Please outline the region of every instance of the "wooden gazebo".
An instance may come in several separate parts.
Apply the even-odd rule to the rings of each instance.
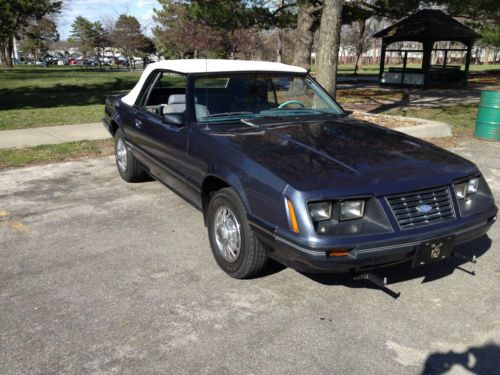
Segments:
[[[374,38],[382,38],[382,47],[380,61],[379,84],[429,86],[443,84],[466,84],[470,63],[472,47],[475,39],[481,37],[477,33],[440,10],[428,9],[423,9],[385,29],[374,34]],[[391,68],[384,72],[387,52],[397,52],[402,58],[402,67]],[[456,53],[466,53],[465,59],[464,70],[461,70],[461,66],[447,64],[449,52]],[[390,45],[397,42],[420,42],[423,49],[390,49]],[[422,57],[421,68],[407,68],[408,55],[414,55],[419,53]],[[443,41],[460,42],[465,48],[434,48],[435,43]],[[441,65],[432,65],[431,60],[433,51],[445,56]]]

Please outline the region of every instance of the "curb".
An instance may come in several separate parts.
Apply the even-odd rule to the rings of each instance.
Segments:
[[[421,138],[433,138],[448,137],[452,136],[451,128],[448,124],[435,121],[430,121],[426,123],[409,127],[396,128],[395,130],[399,131],[408,135]]]
[[[403,123],[410,121],[418,125],[406,126],[402,127],[390,128],[392,130],[398,131],[408,135],[420,138],[435,138],[448,137],[452,136],[451,125],[442,122],[412,117],[396,116],[391,115],[375,114],[365,112],[355,111],[361,114],[369,116],[386,118],[394,120],[399,120]]]

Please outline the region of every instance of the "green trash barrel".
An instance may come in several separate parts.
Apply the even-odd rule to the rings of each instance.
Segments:
[[[476,126],[474,135],[480,139],[492,141],[500,141],[500,91],[482,91],[481,96],[478,113],[477,112]]]

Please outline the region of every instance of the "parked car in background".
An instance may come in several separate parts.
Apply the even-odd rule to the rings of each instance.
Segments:
[[[450,152],[413,137],[350,117],[304,69],[278,63],[224,60],[168,60],[149,65],[134,88],[127,95],[109,96],[106,101],[104,123],[114,137],[117,170],[124,181],[137,182],[151,176],[160,181],[198,208],[203,214],[213,255],[221,268],[235,278],[249,277],[261,272],[269,256],[302,272],[354,272],[404,262],[418,268],[453,256],[455,246],[475,239],[485,234],[496,220],[497,208],[487,182],[473,163]],[[175,212],[181,226],[183,214]],[[185,256],[197,256],[186,251]]]
[[[128,66],[129,64],[128,60],[127,60],[123,58],[114,58],[114,64],[117,65],[124,66]]]
[[[83,65],[91,66],[95,66],[99,65],[99,61],[96,59],[91,58],[89,59],[83,60]]]
[[[70,65],[76,65],[78,64],[78,60],[77,59],[72,57],[73,58],[68,58],[67,63]]]
[[[101,64],[106,65],[111,65],[112,59],[107,57],[102,57],[97,60],[101,62]]]

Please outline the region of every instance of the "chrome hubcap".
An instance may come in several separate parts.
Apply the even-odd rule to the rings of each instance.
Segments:
[[[122,139],[121,138],[117,140],[116,153],[116,159],[119,169],[123,172],[125,172],[127,168],[127,151],[126,146]]]
[[[240,225],[233,211],[227,206],[220,206],[215,213],[215,224],[214,228],[216,241],[218,250],[225,260],[232,263],[238,259],[241,247],[241,236]]]

